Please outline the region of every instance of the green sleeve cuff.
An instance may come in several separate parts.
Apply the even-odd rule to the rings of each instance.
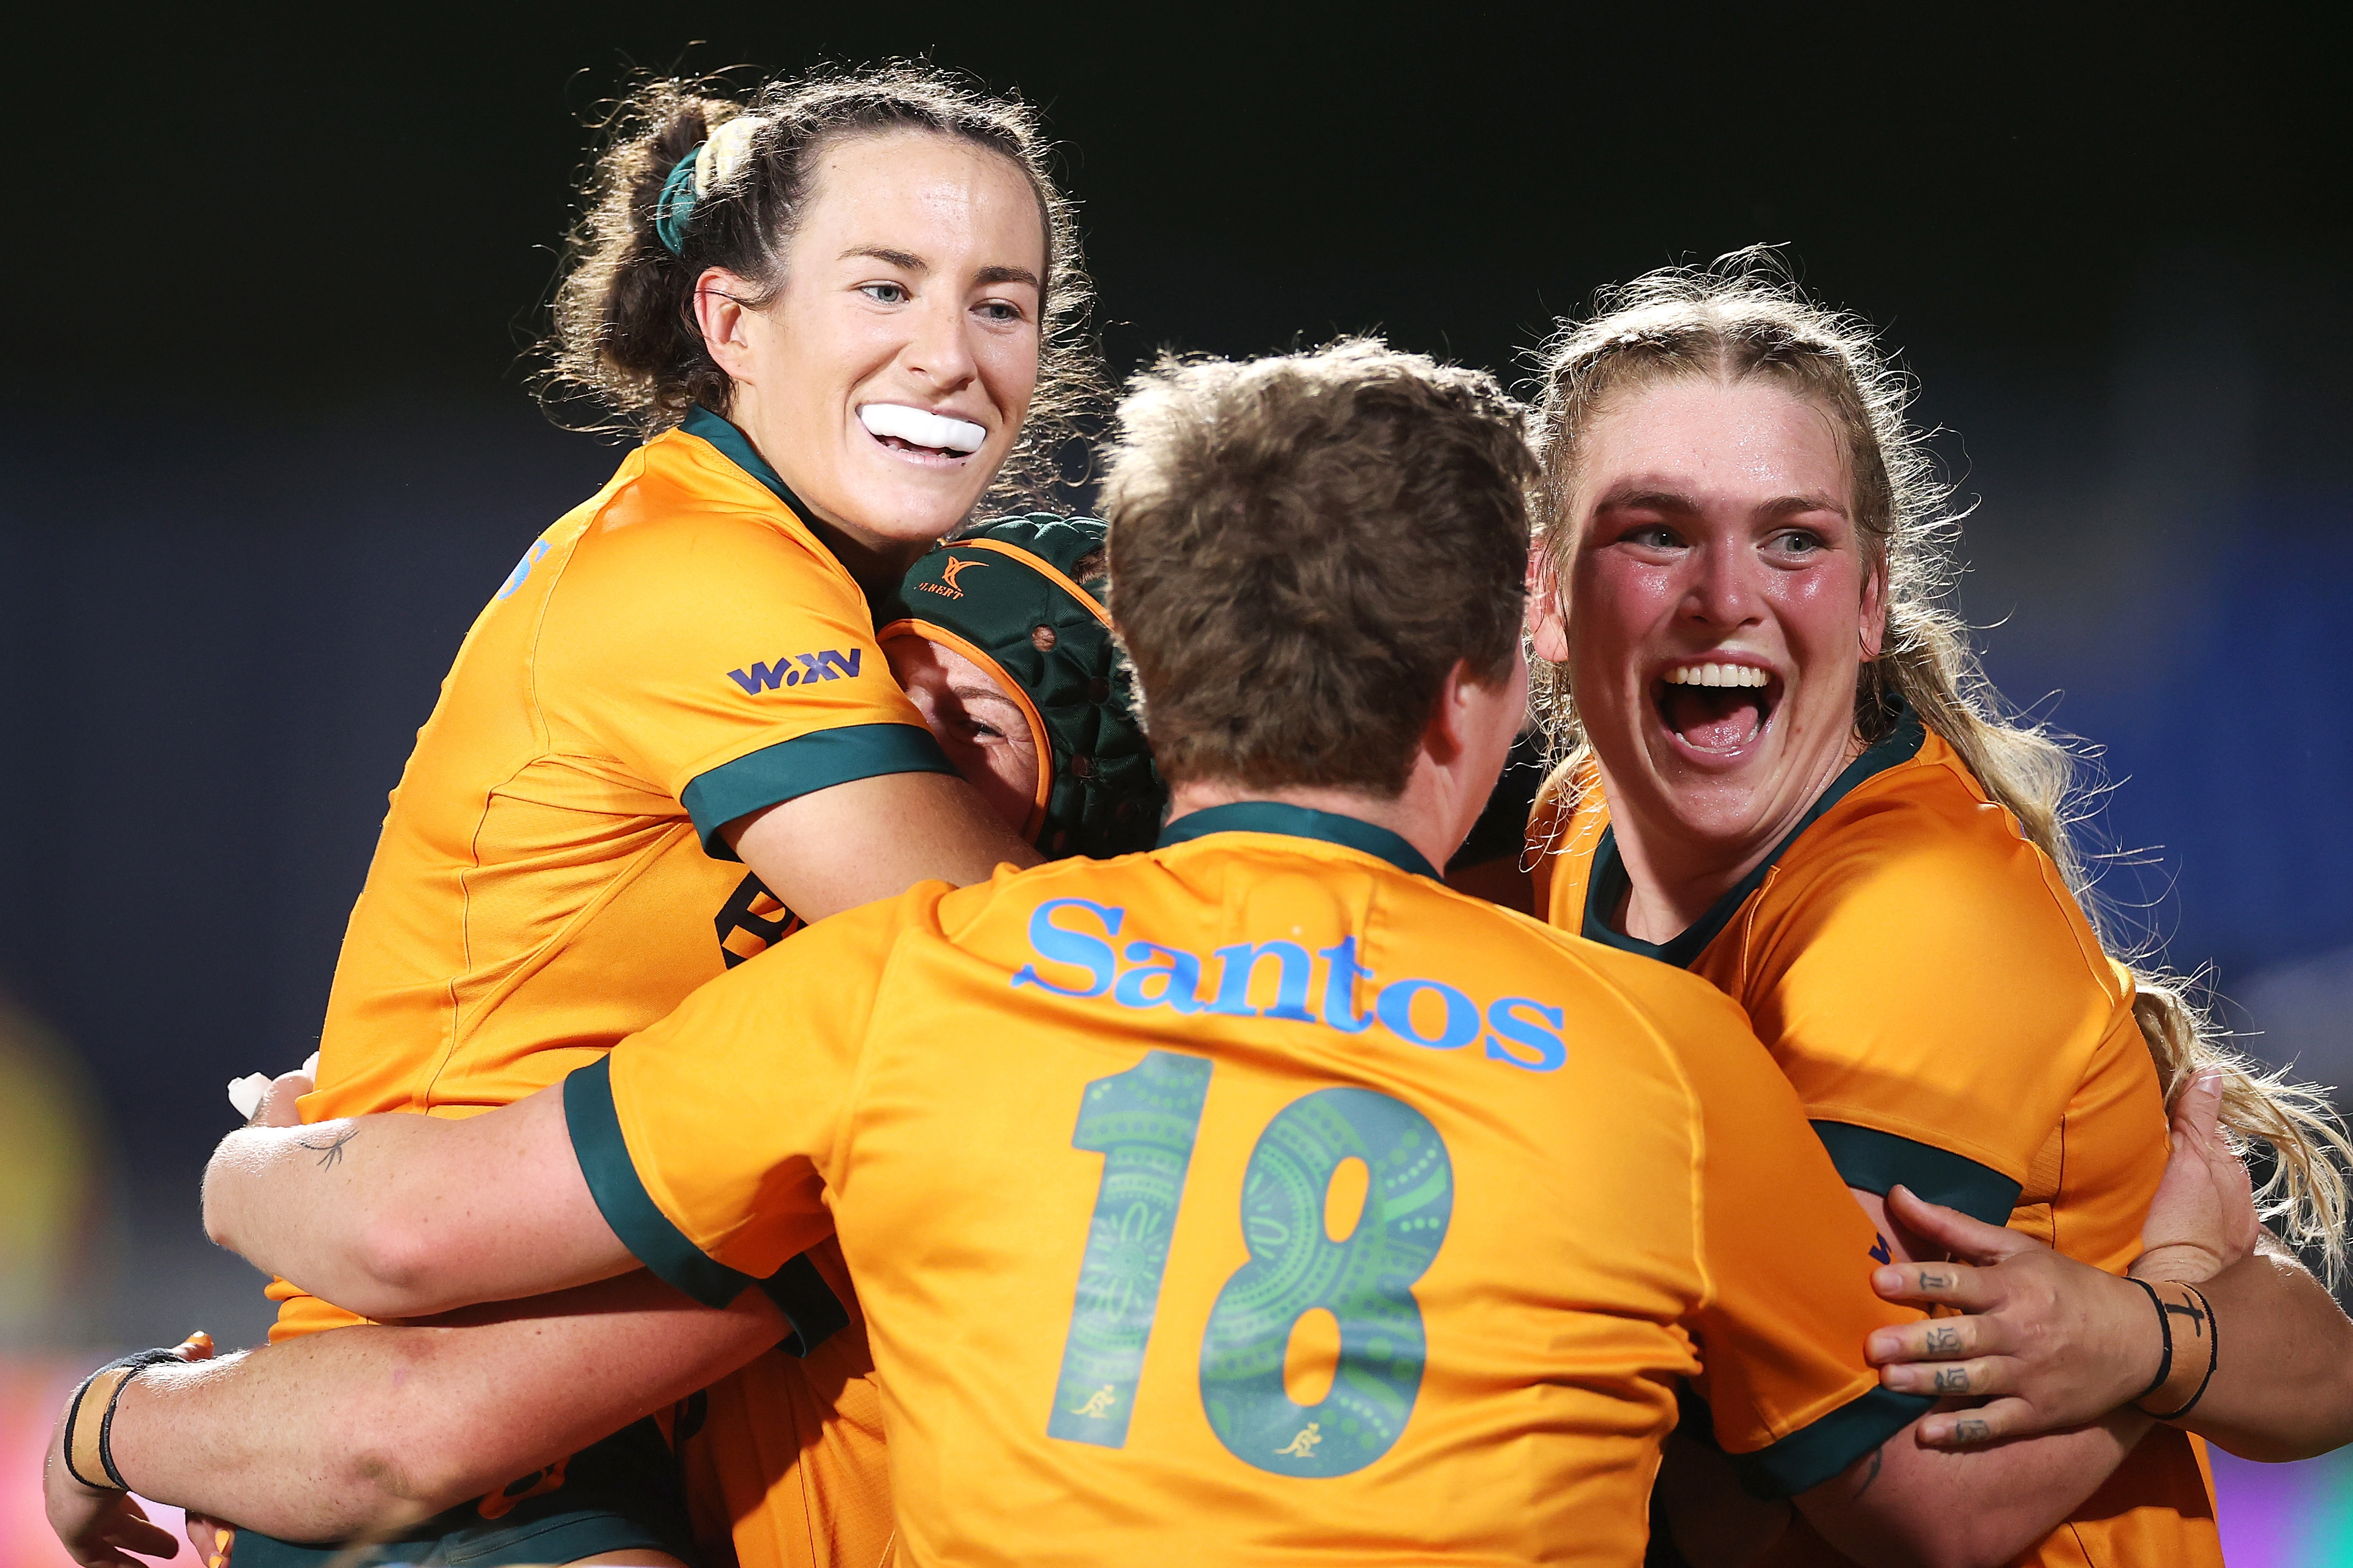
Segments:
[[[1728,1455],[1744,1490],[1764,1500],[1791,1497],[1828,1481],[1912,1424],[1937,1403],[1933,1396],[1900,1394],[1876,1386],[1807,1426],[1752,1453]]]
[[[1811,1123],[1847,1185],[1883,1196],[1899,1182],[1923,1199],[1961,1211],[1988,1225],[2006,1226],[2021,1193],[2020,1184],[1982,1164],[1943,1149],[1860,1125],[1817,1120]]]
[[[664,1215],[648,1194],[630,1157],[618,1123],[607,1056],[569,1074],[564,1082],[564,1103],[572,1145],[598,1210],[625,1247],[655,1275],[706,1306],[722,1310],[755,1284],[783,1310],[792,1329],[778,1348],[804,1356],[848,1322],[847,1313],[805,1253],[790,1260],[766,1280],[755,1280],[707,1257]]]
[[[723,826],[751,813],[839,784],[866,778],[904,773],[952,773],[955,772],[928,729],[907,723],[877,722],[818,731],[756,751],[700,774],[687,784],[681,798],[709,855],[724,862],[740,859],[719,834]]]

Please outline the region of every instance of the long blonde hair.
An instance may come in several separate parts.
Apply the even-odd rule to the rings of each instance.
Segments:
[[[1949,544],[1958,527],[1923,434],[1905,417],[1913,385],[1880,354],[1867,322],[1814,305],[1789,279],[1770,250],[1736,251],[1707,268],[1663,268],[1605,293],[1591,319],[1566,323],[1542,352],[1537,436],[1543,462],[1538,546],[1551,581],[1563,582],[1576,520],[1570,510],[1586,436],[1614,397],[1664,381],[1702,376],[1726,384],[1767,378],[1832,416],[1852,479],[1855,519],[1873,566],[1885,574],[1888,623],[1880,655],[1862,667],[1854,706],[1859,738],[1875,742],[1890,729],[1896,696],[1957,751],[1989,795],[2057,867],[2108,952],[2133,973],[2136,1015],[2170,1107],[2200,1069],[2223,1070],[2222,1123],[2238,1149],[2263,1142],[2274,1152],[2274,1172],[2257,1194],[2259,1212],[2292,1246],[2318,1252],[2332,1286],[2343,1266],[2348,1196],[2344,1163],[2353,1162],[2353,1145],[2325,1087],[2292,1080],[2231,1048],[2187,981],[2111,938],[2117,918],[2097,897],[2071,830],[2082,801],[2078,757],[2046,727],[2018,715],[1986,678],[1964,624],[1947,604],[1954,576]],[[1569,779],[1588,753],[1564,668],[1532,660],[1535,704]]]

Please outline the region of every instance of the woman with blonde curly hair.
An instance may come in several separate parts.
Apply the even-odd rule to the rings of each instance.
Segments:
[[[1996,1252],[2037,1241],[2115,1275],[2133,1265],[2168,1152],[2168,1112],[2187,1093],[2215,1096],[2229,1136],[2265,1143],[2276,1157],[2264,1210],[2286,1241],[2339,1258],[2345,1220],[2344,1137],[2320,1092],[2265,1076],[2224,1049],[2177,984],[2115,952],[2067,830],[2071,757],[2049,734],[2008,718],[1949,609],[1943,502],[1921,435],[1903,416],[1909,391],[1859,322],[1817,307],[1756,252],[1638,279],[1547,346],[1538,420],[1545,466],[1532,614],[1538,698],[1558,756],[1529,830],[1539,913],[1567,931],[1697,973],[1744,1005],[1895,1260]],[[2104,1327],[2073,1373],[2086,1419],[2143,1396],[2090,1426],[2016,1445],[2015,1488],[2067,1521],[2038,1547],[2014,1533],[2021,1510],[1989,1506],[1956,1560],[2136,1564],[2219,1562],[2209,1477],[2194,1430],[2268,1458],[2342,1443],[2353,1394],[2353,1326],[2294,1264],[2255,1258],[2193,1287],[2102,1289]],[[1977,1353],[1952,1367],[1890,1367],[1891,1386],[1977,1395],[2014,1394],[2031,1352],[2019,1345],[1941,1345],[1920,1334],[1879,1359]],[[2001,1436],[2007,1406],[1928,1416],[1923,1440],[1956,1443]],[[1687,1450],[1662,1482],[1662,1500],[1693,1495],[1708,1461]],[[1836,1559],[1799,1522],[1781,1539],[1775,1562]],[[1982,1222],[1936,1216],[1898,1188]],[[1778,1531],[1780,1516],[1762,1514],[1748,1545]],[[1696,1543],[1706,1521],[1686,1513],[1678,1533]],[[2223,1319],[2238,1354],[2217,1350]]]

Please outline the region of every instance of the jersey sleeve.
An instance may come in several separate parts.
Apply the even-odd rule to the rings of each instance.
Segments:
[[[832,1231],[823,1194],[846,1131],[873,1002],[895,942],[910,924],[926,921],[945,884],[927,884],[899,899],[877,902],[820,922],[699,988],[672,1014],[565,1079],[565,1105],[573,1148],[600,1212],[632,1254],[662,1279],[707,1305],[723,1306],[754,1282],[765,1280]]]
[[[534,698],[559,748],[571,742],[616,760],[644,785],[682,805],[714,858],[735,859],[717,831],[741,816],[837,784],[892,773],[954,771],[912,703],[894,683],[855,584],[804,540],[754,516],[713,512],[592,525],[553,594],[533,667]]]
[[[1689,1070],[1701,1128],[1696,1190],[1699,1247],[1707,1291],[1693,1323],[1704,1366],[1698,1388],[1712,1411],[1715,1434],[1748,1490],[1762,1497],[1793,1496],[1834,1477],[1933,1407],[1933,1399],[1885,1391],[1863,1357],[1866,1338],[1879,1327],[1917,1320],[1919,1312],[1879,1299],[1869,1284],[1872,1272],[1887,1259],[1874,1229],[1833,1168],[1794,1093],[1735,1005],[1713,991],[1689,1004],[1673,1032]]]
[[[1753,931],[1746,997],[1759,1034],[1768,1039],[1848,1185],[1883,1194],[1896,1184],[1990,1224],[2006,1223],[2039,1151],[2063,1113],[2115,1016],[2114,974],[2053,869],[1987,805],[1957,821],[1918,804],[1898,803],[1839,826],[1837,852],[1767,895],[1773,904]]]

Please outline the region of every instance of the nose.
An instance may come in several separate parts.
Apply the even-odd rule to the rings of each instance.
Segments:
[[[968,336],[972,327],[962,300],[946,290],[933,290],[914,316],[913,329],[902,358],[908,370],[943,393],[953,393],[972,383],[978,372]]]
[[[1762,598],[1756,577],[1761,567],[1751,552],[1713,541],[1694,551],[1681,609],[1685,617],[1721,634],[1756,622],[1761,617]]]

